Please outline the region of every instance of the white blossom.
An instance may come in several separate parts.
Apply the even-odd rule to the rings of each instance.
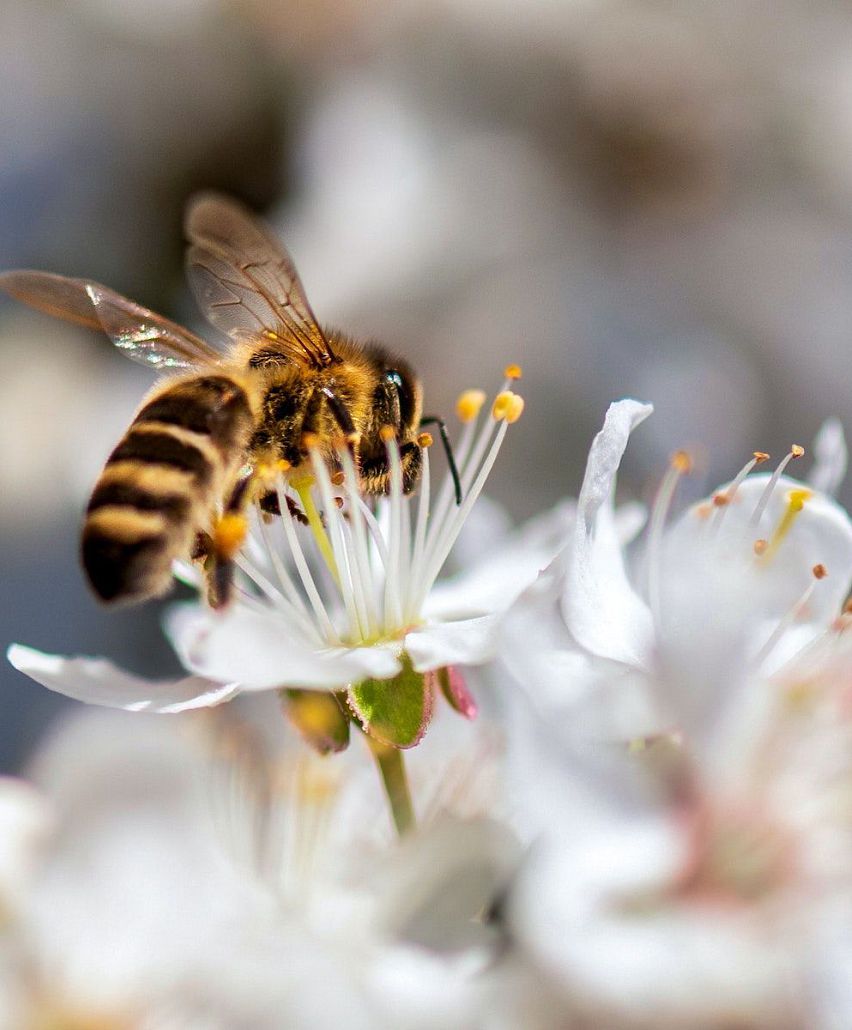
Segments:
[[[372,509],[360,494],[353,459],[344,445],[339,452],[343,473],[333,478],[316,448],[310,448],[310,477],[302,470],[270,474],[282,515],[272,521],[257,508],[251,514],[252,529],[239,556],[238,597],[223,613],[200,603],[175,606],[167,619],[167,633],[190,676],[170,682],[152,682],[126,673],[104,659],[54,657],[17,644],[8,651],[11,664],[43,685],[79,700],[131,710],[172,713],[217,705],[239,693],[283,688],[340,690],[367,679],[388,680],[411,668],[418,674],[487,660],[495,652],[500,616],[551,557],[559,544],[553,531],[533,530],[514,546],[485,554],[465,575],[436,586],[437,579],[484,486],[511,423],[519,417],[523,404],[509,377],[485,417],[479,416],[486,395],[470,390],[460,399],[459,412],[464,424],[456,453],[463,497],[457,506],[450,474],[433,489],[428,440],[423,440],[423,471],[417,495],[404,495],[399,446],[395,438],[386,440],[391,492]],[[198,569],[183,566],[180,573],[203,590]],[[472,700],[465,695],[459,706],[472,710]]]

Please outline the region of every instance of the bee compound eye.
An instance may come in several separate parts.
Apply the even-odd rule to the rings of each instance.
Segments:
[[[407,423],[411,416],[412,408],[411,392],[405,379],[402,373],[395,369],[389,369],[384,372],[383,377],[386,385],[393,389],[399,402],[399,406],[400,422]]]

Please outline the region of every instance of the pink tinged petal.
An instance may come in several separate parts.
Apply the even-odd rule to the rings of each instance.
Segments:
[[[338,689],[367,677],[382,679],[395,676],[401,667],[393,649],[387,646],[315,649],[294,634],[284,617],[250,611],[237,606],[222,614],[194,605],[180,605],[171,609],[167,616],[166,630],[183,664],[196,673],[220,680],[238,680],[243,690],[263,690],[289,686],[305,688]]]
[[[417,671],[424,672],[455,664],[476,665],[490,660],[497,650],[499,622],[497,615],[487,615],[475,618],[450,622],[429,624],[408,633],[405,639],[404,647]]]
[[[169,714],[200,708],[212,707],[232,699],[239,691],[238,684],[218,682],[202,676],[193,676],[171,681],[152,681],[130,674],[104,659],[83,657],[69,658],[46,654],[15,643],[7,652],[8,659],[14,667],[50,690],[83,702],[130,711]]]
[[[612,502],[616,475],[631,432],[653,411],[652,406],[632,400],[623,400],[610,405],[602,429],[592,443],[578,505],[576,525],[562,607],[567,626],[579,644],[594,655],[640,667],[647,666],[652,640],[652,624],[649,609],[628,583]]]
[[[822,425],[814,441],[813,447],[815,459],[815,464],[809,476],[809,483],[814,489],[830,495],[834,495],[845,477],[848,461],[848,454],[842,423],[836,418],[829,418]]]
[[[426,673],[426,681],[432,685],[433,689],[440,689],[444,697],[454,710],[469,720],[473,720],[478,715],[478,707],[474,698],[468,689],[464,677],[459,669],[455,665]]]

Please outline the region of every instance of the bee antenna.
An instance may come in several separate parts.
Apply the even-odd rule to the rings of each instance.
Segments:
[[[429,425],[437,425],[454,486],[456,503],[459,507],[462,502],[462,490],[460,478],[454,456],[445,421],[441,416],[424,416],[420,422],[420,428]]]

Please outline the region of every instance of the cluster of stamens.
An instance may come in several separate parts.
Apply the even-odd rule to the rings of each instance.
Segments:
[[[461,492],[461,504],[456,504],[456,489],[449,474],[435,490],[430,459],[432,435],[422,431],[416,441],[422,452],[422,470],[417,494],[408,499],[403,490],[403,467],[398,433],[392,426],[381,431],[389,469],[389,494],[373,500],[362,494],[352,442],[342,438],[334,444],[337,470],[330,470],[318,438],[306,434],[302,441],[308,459],[295,469],[285,461],[259,471],[256,495],[272,492],[281,517],[272,517],[256,504],[249,517],[250,530],[234,559],[243,574],[238,587],[243,604],[268,611],[270,605],[298,625],[315,646],[349,646],[397,638],[420,622],[423,605],[495,463],[507,431],[523,412],[524,400],[510,388],[522,371],[512,364],[486,416],[486,393],[470,389],[460,395],[455,412],[463,426],[454,450]],[[314,547],[305,548],[306,528]],[[228,533],[224,517],[219,532]]]
[[[693,471],[693,460],[686,451],[677,451],[670,460],[669,467],[658,489],[649,522],[648,547],[648,588],[649,602],[655,621],[659,626],[661,610],[661,585],[663,569],[663,533],[678,481]],[[787,492],[783,511],[769,535],[752,539],[750,554],[759,566],[768,564],[776,557],[794,525],[813,493],[807,487],[796,487]],[[727,512],[738,498],[742,485],[753,470],[770,459],[768,452],[756,451],[726,488],[715,493],[710,501],[697,505],[693,510],[695,516],[707,523],[707,542],[717,539]],[[817,563],[811,569],[812,577],[801,594],[780,619],[757,655],[758,662],[767,657],[794,623],[805,613],[818,584],[829,575],[825,564]],[[756,532],[782,477],[791,461],[801,458],[806,451],[799,445],[793,445],[769,477],[748,520],[748,525]]]

